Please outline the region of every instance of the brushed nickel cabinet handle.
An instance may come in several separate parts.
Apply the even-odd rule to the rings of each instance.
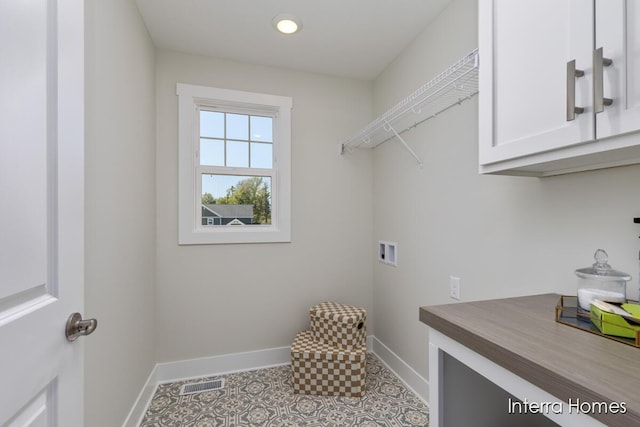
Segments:
[[[601,47],[594,51],[593,56],[593,70],[594,74],[593,79],[594,107],[594,112],[599,113],[604,111],[604,107],[612,104],[614,100],[604,97],[603,79],[604,67],[610,66],[612,63],[611,59],[603,57],[603,48]]]
[[[566,120],[571,121],[575,120],[575,116],[584,112],[584,107],[577,107],[575,104],[576,84],[575,79],[584,76],[584,71],[582,70],[576,69],[576,60],[572,60],[567,63],[566,85],[567,89],[566,108]]]

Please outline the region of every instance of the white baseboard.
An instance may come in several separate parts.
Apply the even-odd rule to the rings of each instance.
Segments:
[[[290,363],[290,346],[232,354],[211,357],[156,364],[122,427],[136,427],[140,424],[148,406],[158,385],[162,383],[250,370],[282,365]],[[367,336],[367,350],[377,355],[383,363],[397,375],[403,382],[410,389],[423,400],[428,401],[428,382],[387,347],[373,336]]]
[[[372,336],[372,352],[394,372],[408,388],[424,401],[428,406],[429,398],[429,382],[409,365],[380,341],[376,338]]]
[[[157,379],[158,383],[163,383],[214,375],[218,375],[235,372],[258,369],[290,363],[290,346],[239,353],[228,354],[210,357],[195,359],[172,362],[160,363],[156,365]]]
[[[141,422],[148,406],[158,385],[164,383],[208,376],[219,375],[227,373],[258,369],[290,363],[290,346],[277,348],[224,355],[156,364],[122,427],[137,427]]]
[[[156,390],[158,383],[156,376],[156,366],[152,369],[148,378],[136,400],[123,425],[123,427],[138,427],[141,423],[143,418]]]

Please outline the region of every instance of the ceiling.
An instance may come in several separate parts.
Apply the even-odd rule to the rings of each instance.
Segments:
[[[367,80],[375,78],[427,25],[451,0],[135,0],[156,47],[244,62]],[[291,14],[302,20],[302,30],[295,35],[281,35],[273,28],[272,19],[282,13]]]

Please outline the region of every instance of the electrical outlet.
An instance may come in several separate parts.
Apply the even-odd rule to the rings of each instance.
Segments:
[[[453,299],[460,300],[460,278],[454,276],[450,276],[450,297]]]

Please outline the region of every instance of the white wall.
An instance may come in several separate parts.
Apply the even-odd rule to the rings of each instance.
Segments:
[[[397,268],[374,264],[374,310],[376,318],[376,336],[423,376],[428,377],[427,327],[417,319],[420,306],[455,302],[449,298],[449,275],[461,277],[461,297],[465,301],[550,292],[575,294],[576,280],[574,270],[591,264],[594,251],[598,248],[608,250],[612,267],[630,273],[635,277],[628,296],[637,297],[638,256],[640,228],[631,219],[640,215],[640,165],[540,179],[478,175],[477,122],[477,98],[448,111],[405,134],[407,141],[425,161],[422,170],[398,142],[388,142],[374,150],[373,192],[374,214],[373,240],[398,241],[399,263]],[[477,2],[473,0],[455,0],[374,83],[374,112],[381,113],[477,46]],[[549,307],[549,316],[553,316],[553,307]]]
[[[308,307],[325,300],[334,300],[363,307],[371,312],[372,305],[371,184],[371,152],[362,152],[348,157],[338,155],[338,144],[371,119],[372,88],[370,83],[233,62],[160,50],[157,54],[157,206],[157,362],[163,362],[288,346],[297,332],[308,328]],[[177,246],[177,82],[289,96],[293,98],[292,125],[292,243],[266,244]],[[373,315],[368,330],[373,331]]]
[[[93,335],[84,339],[86,351],[85,374],[85,425],[93,427],[114,427],[122,424],[155,363],[154,326],[155,234],[155,118],[154,49],[132,0],[86,1],[86,196],[86,239],[85,316],[98,318],[98,328]]]

